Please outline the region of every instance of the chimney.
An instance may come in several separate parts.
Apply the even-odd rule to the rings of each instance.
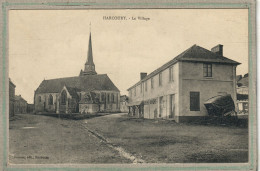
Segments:
[[[212,48],[211,51],[221,56],[223,56],[223,45],[219,44],[218,45]]]
[[[147,75],[147,73],[142,73],[144,72],[140,73],[140,80],[144,79]]]

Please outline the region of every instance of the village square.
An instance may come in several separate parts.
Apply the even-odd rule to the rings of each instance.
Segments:
[[[34,103],[30,104],[20,95],[15,95],[15,85],[10,78],[9,91],[9,137],[9,159],[11,163],[127,163],[185,163],[196,162],[200,163],[239,162],[248,162],[248,131],[247,127],[248,109],[248,75],[236,75],[236,68],[241,64],[223,56],[224,45],[217,45],[210,50],[194,45],[149,74],[140,72],[140,81],[129,86],[128,95],[121,95],[120,91],[107,74],[99,74],[95,67],[92,49],[92,37],[90,32],[88,44],[88,51],[84,65],[84,69],[79,71],[79,75],[74,77],[68,77],[46,80],[44,79],[34,93]]]
[[[170,9],[98,10],[9,10],[8,51],[6,79],[6,111],[8,146],[7,155],[9,164],[76,164],[107,164],[131,164],[142,167],[146,164],[162,164],[174,164],[178,165],[194,163],[199,165],[205,163],[226,164],[250,162],[252,146],[249,131],[252,130],[249,123],[252,119],[251,100],[253,71],[249,68],[248,11],[243,9],[228,10],[220,9]]]

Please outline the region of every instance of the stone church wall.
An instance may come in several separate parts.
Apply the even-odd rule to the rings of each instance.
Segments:
[[[79,110],[81,114],[94,114],[98,112],[99,112],[99,108],[98,104],[79,104]]]

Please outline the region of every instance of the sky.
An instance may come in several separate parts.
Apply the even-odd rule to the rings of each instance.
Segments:
[[[247,9],[145,9],[104,10],[97,9],[93,10],[9,10],[9,47],[8,60],[9,76],[16,87],[16,95],[21,95],[29,103],[33,103],[34,92],[43,80],[66,77],[78,76],[81,69],[84,69],[84,64],[87,58],[89,34],[91,29],[94,64],[95,63],[97,74],[107,74],[121,92],[121,95],[127,94],[127,89],[140,80],[140,72],[145,72],[150,73],[193,45],[196,44],[209,50],[217,44],[222,44],[224,56],[241,63],[237,68],[237,75],[243,75],[248,73],[248,13]],[[104,17],[121,16],[126,17],[126,20],[105,20]],[[150,20],[141,20],[137,17],[143,17]]]

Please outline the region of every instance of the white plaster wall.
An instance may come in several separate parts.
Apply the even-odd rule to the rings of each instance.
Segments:
[[[204,102],[210,98],[224,92],[231,95],[234,101],[236,101],[236,96],[234,90],[234,84],[235,74],[233,70],[233,66],[231,65],[212,64],[212,70],[213,74],[212,78],[203,78],[203,63],[198,63],[182,62],[181,79],[182,84],[181,85],[181,90],[180,101],[182,105],[180,109],[180,116],[204,116],[208,115],[205,107]],[[190,111],[190,91],[200,92],[200,111]]]
[[[157,104],[156,106],[152,105],[151,104],[149,108],[146,104],[145,106],[145,110],[144,117],[147,118],[154,118],[154,109],[157,108],[158,115],[159,117],[159,97],[163,96],[163,101],[164,101],[162,117],[167,118],[168,115],[169,117],[169,95],[171,94],[175,94],[175,115],[178,115],[179,110],[178,107],[178,102],[179,98],[177,94],[178,94],[179,84],[179,63],[177,63],[173,65],[173,81],[169,81],[169,70],[170,66],[161,72],[162,74],[162,84],[163,85],[159,86],[159,73],[153,77],[153,79],[154,85],[152,90],[151,85],[151,78],[145,81],[143,81],[143,90],[141,94],[140,88],[140,84],[136,86],[136,95],[134,95],[134,88],[130,89],[132,90],[132,95],[131,97],[129,92],[129,98],[130,102],[141,101],[143,101],[156,98],[157,100]],[[145,91],[145,82],[147,82],[147,91]],[[148,111],[149,113],[146,112]]]

